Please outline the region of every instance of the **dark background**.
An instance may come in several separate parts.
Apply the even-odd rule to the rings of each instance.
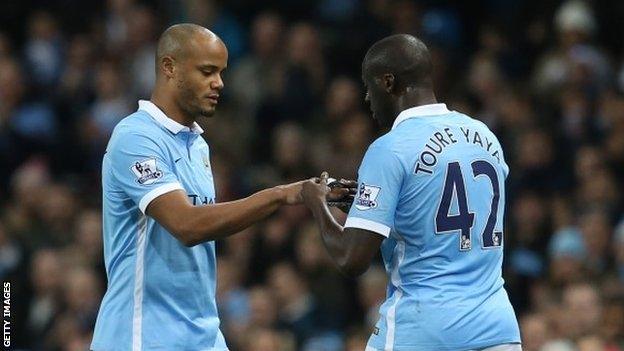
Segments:
[[[361,0],[289,1],[132,1],[7,1],[0,6],[0,278],[12,282],[13,347],[31,350],[87,350],[93,325],[106,282],[101,247],[100,161],[111,130],[119,120],[136,109],[138,98],[148,98],[153,80],[155,42],[164,28],[173,23],[195,22],[221,35],[230,53],[222,102],[215,117],[202,123],[212,154],[218,201],[229,201],[271,185],[307,178],[327,169],[335,177],[355,178],[362,155],[377,134],[363,99],[359,65],[369,45],[391,33],[411,33],[428,43],[435,61],[435,85],[439,101],[485,122],[500,137],[511,172],[507,185],[504,279],[521,324],[525,350],[624,350],[624,224],[622,191],[624,184],[624,1],[423,1]],[[362,350],[385,295],[385,273],[378,263],[359,280],[348,280],[338,275],[325,251],[305,207],[287,207],[257,226],[218,243],[219,269],[218,298],[223,329],[232,350]]]

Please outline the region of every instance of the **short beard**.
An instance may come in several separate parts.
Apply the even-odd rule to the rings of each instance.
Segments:
[[[200,117],[204,117],[209,118],[213,116],[215,112],[215,109],[207,110],[200,107],[199,104],[192,104],[196,101],[196,97],[193,91],[185,87],[183,79],[178,82],[178,87],[180,91],[178,102],[178,106],[180,109],[186,116],[195,121]]]
[[[200,107],[199,111],[199,115],[203,117],[210,118],[215,115],[215,109],[208,110],[202,109]]]

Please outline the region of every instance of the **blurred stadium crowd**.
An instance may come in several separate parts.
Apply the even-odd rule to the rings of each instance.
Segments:
[[[388,0],[225,1],[197,0],[7,1],[0,16],[0,279],[12,282],[12,338],[14,349],[78,351],[88,349],[97,310],[106,285],[102,254],[100,206],[100,161],[114,124],[137,108],[136,99],[148,98],[154,78],[154,48],[159,33],[171,23],[186,21],[204,25],[223,37],[230,55],[222,101],[214,118],[203,123],[206,139],[211,146],[219,202],[235,199],[267,186],[317,175],[322,169],[337,177],[355,178],[359,161],[376,132],[364,102],[359,70],[362,57],[371,43],[390,33],[412,33],[426,40],[434,54],[437,98],[453,108],[482,120],[500,137],[511,169],[507,191],[505,280],[521,324],[525,351],[624,351],[624,38],[624,2],[488,0],[472,2]],[[287,207],[260,225],[218,243],[218,299],[223,330],[233,351],[363,350],[385,292],[385,271],[378,264],[356,281],[344,279],[335,270],[305,207]]]

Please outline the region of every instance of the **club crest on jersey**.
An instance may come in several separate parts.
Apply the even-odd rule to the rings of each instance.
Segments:
[[[207,170],[210,170],[210,163],[209,156],[207,154],[203,154],[202,157],[202,161],[204,165]]]
[[[461,235],[460,242],[460,251],[466,251],[471,249],[471,238],[465,235]]]
[[[370,185],[364,184],[366,183],[362,183],[359,187],[357,197],[355,201],[355,205],[357,209],[361,210],[365,210],[377,207],[377,202],[376,200],[379,194],[381,187]]]
[[[163,175],[162,171],[158,170],[156,164],[156,158],[151,158],[141,161],[136,161],[131,167],[132,172],[134,173],[137,178],[137,182],[142,185],[148,185],[154,183],[158,179],[162,177]]]

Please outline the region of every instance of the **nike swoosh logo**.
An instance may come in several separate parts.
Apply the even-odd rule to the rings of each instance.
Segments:
[[[181,160],[181,157],[177,159],[173,162],[176,163]]]

